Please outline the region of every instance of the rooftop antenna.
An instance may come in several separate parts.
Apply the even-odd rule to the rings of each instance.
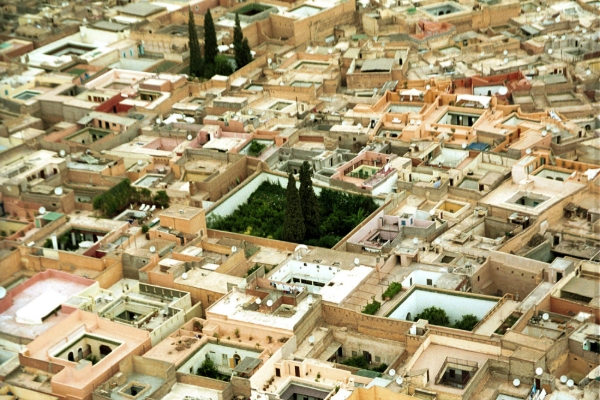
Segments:
[[[150,248],[150,252],[153,253],[155,253],[156,249],[156,248],[155,246],[151,246]]]
[[[273,303],[273,302],[272,300],[268,300],[267,302],[267,306],[270,307],[272,307]]]
[[[403,379],[402,377],[398,377],[397,379],[396,377],[396,384],[400,386],[403,384]]]
[[[58,187],[54,189],[54,194],[58,196],[62,195],[63,194],[63,190],[62,187]]]
[[[64,150],[60,150],[59,154],[61,158],[62,157],[65,157],[66,153],[66,151]]]
[[[192,140],[193,136],[190,134],[187,135],[187,140],[190,141]]]
[[[260,305],[261,303],[262,302],[260,298],[257,298],[255,302],[257,305]]]
[[[543,373],[543,369],[541,367],[537,367],[539,368],[536,368],[535,372],[537,376],[541,376]]]
[[[395,376],[396,374],[396,373],[395,369],[390,369],[388,373],[391,377]]]
[[[138,160],[137,163],[140,167],[141,166],[143,165],[143,161],[142,160]]]
[[[233,253],[237,252],[237,248],[236,246],[232,246],[231,248],[231,252]]]
[[[42,206],[38,209],[39,214],[42,215],[46,213],[46,208]]]

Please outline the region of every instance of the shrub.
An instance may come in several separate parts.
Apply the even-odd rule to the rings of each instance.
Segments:
[[[479,321],[477,317],[475,315],[471,314],[465,314],[467,315],[463,315],[461,320],[456,322],[455,326],[453,326],[457,329],[465,330],[468,331],[472,331]]]
[[[145,224],[143,224],[141,228],[142,233],[144,233],[144,234],[148,232],[149,230],[149,226]]]
[[[420,319],[427,320],[429,324],[441,326],[450,326],[450,322],[445,310],[434,306],[422,310],[422,312],[415,317],[415,321]]]
[[[397,282],[391,282],[386,291],[382,293],[382,298],[393,298],[396,294],[400,292],[402,288],[401,284]]]
[[[362,313],[370,315],[374,315],[379,309],[381,307],[381,303],[375,300],[371,301],[373,302],[367,304],[362,311]]]

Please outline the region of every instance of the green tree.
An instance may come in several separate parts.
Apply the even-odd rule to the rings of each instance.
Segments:
[[[218,54],[218,47],[217,43],[216,32],[210,9],[208,9],[204,21],[204,31],[205,35],[204,39],[205,47],[204,51],[205,57],[205,63],[208,65],[215,65],[215,59]]]
[[[216,56],[214,64],[214,74],[212,75],[219,74],[217,75],[229,76],[230,74],[234,72],[231,64],[227,58],[226,56],[220,54]]]
[[[302,243],[305,235],[305,228],[303,219],[299,193],[296,186],[296,182],[291,172],[288,176],[288,182],[286,190],[285,217],[284,215],[282,238],[283,240],[295,243]]]
[[[239,16],[236,12],[236,18],[235,23],[233,44],[234,46],[235,59],[238,70],[243,67],[252,61],[252,56],[250,47],[247,38],[244,38],[239,19]]]
[[[320,238],[320,218],[319,203],[313,188],[311,177],[312,173],[310,164],[305,160],[300,170],[300,186],[299,193],[301,204],[304,223],[306,231],[306,235],[307,239]]]
[[[203,64],[200,45],[198,39],[196,27],[194,20],[194,16],[190,7],[189,13],[188,30],[190,56],[189,75],[195,77],[199,77],[203,76]]]
[[[139,193],[141,201],[150,202],[152,198],[152,193],[149,189],[145,188],[142,188]]]
[[[450,326],[450,322],[445,310],[434,306],[422,310],[422,312],[415,317],[415,321],[420,319],[427,320],[429,324],[441,326]]]
[[[214,379],[217,379],[219,376],[219,372],[213,361],[208,358],[203,361],[201,365],[198,369],[197,371],[197,375],[206,377]]]
[[[165,190],[159,190],[155,195],[153,199],[154,203],[159,206],[162,207],[168,207],[170,202],[170,199],[168,195]]]
[[[244,38],[242,42],[241,49],[241,65],[238,65],[238,69],[250,63],[253,59],[251,49],[247,38]]]
[[[475,315],[471,314],[465,314],[467,315],[463,315],[461,320],[457,321],[454,327],[457,329],[459,329],[468,331],[472,331],[479,321],[477,317]]]

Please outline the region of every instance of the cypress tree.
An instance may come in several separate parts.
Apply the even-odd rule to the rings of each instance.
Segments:
[[[311,175],[311,165],[305,160],[300,170],[300,184],[299,195],[301,203],[302,212],[306,233],[306,237],[310,239],[316,239],[320,238],[320,234],[319,230],[320,226],[320,219],[319,204],[312,185]]]
[[[199,43],[193,14],[191,8],[189,11],[188,30],[189,44],[190,56],[189,75],[195,77],[200,77],[203,75],[202,66],[202,60],[201,51]]]
[[[251,49],[247,38],[244,38],[242,42],[240,53],[241,53],[241,57],[240,55],[242,65],[237,67],[239,68],[248,64],[252,61],[253,57],[252,56]]]
[[[214,65],[216,56],[218,55],[218,47],[217,43],[216,32],[210,9],[208,9],[204,19],[205,41],[205,52],[204,50],[205,58],[205,63],[208,64]]]
[[[244,66],[244,61],[242,57],[242,51],[243,33],[240,24],[239,18],[239,14],[237,12],[235,15],[235,25],[233,33],[233,43],[234,47],[235,59],[237,70]]]
[[[282,239],[289,242],[300,243],[304,240],[305,232],[305,228],[303,219],[299,193],[296,186],[296,182],[291,172],[288,176],[288,182],[286,190],[286,198],[284,222],[283,226]]]

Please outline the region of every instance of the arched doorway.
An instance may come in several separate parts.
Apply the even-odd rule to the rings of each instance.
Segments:
[[[103,358],[112,352],[112,350],[109,346],[105,345],[100,345],[99,349],[101,357],[102,358]]]
[[[241,360],[241,358],[238,354],[234,354],[233,358],[234,360],[234,366],[237,366]]]

